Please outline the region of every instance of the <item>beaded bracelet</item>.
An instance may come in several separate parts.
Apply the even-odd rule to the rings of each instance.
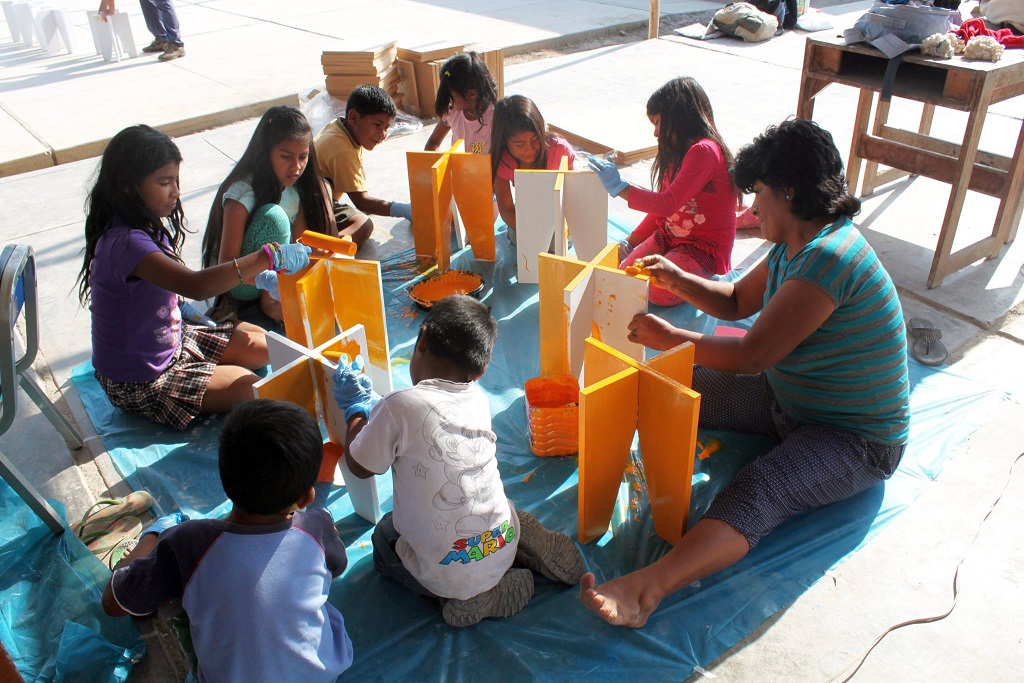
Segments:
[[[244,284],[244,280],[238,263],[237,258],[232,259],[240,284]]]
[[[269,244],[265,244],[262,246],[262,250],[268,259],[269,263],[269,269],[276,270],[275,265],[275,261],[274,256]]]

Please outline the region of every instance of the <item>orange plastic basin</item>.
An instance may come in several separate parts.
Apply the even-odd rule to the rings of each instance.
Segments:
[[[579,385],[574,377],[567,375],[561,375],[552,377],[539,377],[528,380],[525,386],[528,427],[531,449],[534,454],[541,457],[570,455],[578,452],[579,434]]]

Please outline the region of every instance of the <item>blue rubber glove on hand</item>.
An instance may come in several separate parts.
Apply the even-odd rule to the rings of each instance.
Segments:
[[[412,211],[411,204],[408,203],[392,202],[390,206],[389,213],[391,217],[403,218],[407,220],[411,223],[412,221]]]
[[[334,377],[334,395],[335,401],[339,408],[344,411],[344,418],[347,423],[354,415],[361,414],[368,416],[374,404],[380,400],[380,396],[373,391],[372,382],[368,376],[362,373],[363,363],[362,356],[357,356],[350,364],[346,355],[341,355]]]
[[[280,245],[278,258],[274,265],[274,270],[288,274],[293,274],[307,266],[312,249],[308,246],[296,243]]]
[[[212,328],[217,326],[216,322],[204,314],[199,312],[192,304],[186,301],[180,301],[179,308],[182,319],[193,324]]]
[[[267,270],[258,274],[255,278],[254,285],[259,289],[266,291],[273,298],[279,302],[280,298],[277,273],[272,270]]]
[[[184,521],[189,520],[189,517],[180,512],[170,514],[160,517],[147,527],[140,536],[140,541],[143,536],[149,534],[160,534],[174,526]]]
[[[590,156],[588,162],[590,167],[594,170],[605,189],[612,197],[616,196],[628,187],[628,183],[622,180],[618,169],[614,162],[596,157]]]

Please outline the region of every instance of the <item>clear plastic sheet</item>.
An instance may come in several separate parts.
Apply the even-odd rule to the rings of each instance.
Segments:
[[[579,604],[578,590],[538,579],[535,596],[526,610],[507,620],[488,620],[471,629],[447,628],[436,605],[413,596],[372,569],[370,525],[354,514],[343,489],[334,489],[329,505],[348,549],[349,569],[332,587],[331,600],[343,612],[355,649],[355,663],[341,680],[470,680],[484,675],[492,680],[610,680],[627,676],[632,680],[682,680],[711,661],[797,597],[909,505],[1003,394],[955,374],[912,364],[912,437],[901,467],[891,480],[854,498],[788,521],[738,564],[667,598],[643,630],[614,628],[603,623]],[[498,443],[498,458],[507,495],[520,508],[535,514],[546,526],[576,537],[577,461],[575,456],[538,458],[529,452],[523,384],[539,373],[537,285],[515,286],[515,252],[500,229],[495,263],[476,263],[467,250],[455,255],[452,266],[482,273],[486,285],[481,297],[499,322],[498,345],[481,383],[488,396]],[[217,477],[215,438],[221,418],[203,420],[185,437],[111,409],[87,366],[75,372],[76,385],[117,466],[135,487],[148,488],[166,510],[180,508],[191,514],[219,515],[228,510]],[[601,581],[632,571],[664,555],[669,546],[655,535],[642,482],[642,461],[634,454],[634,472],[623,481],[609,533],[582,548],[589,567]],[[426,269],[409,251],[382,263],[395,387],[409,386],[408,362],[424,313],[414,306],[405,291]],[[741,467],[773,446],[769,438],[702,430],[697,439],[717,438],[723,445],[711,458],[696,461],[690,521],[698,520],[714,497]],[[711,331],[716,322],[684,305],[655,312],[692,329]],[[378,477],[383,509],[392,507],[390,477]],[[621,239],[629,229],[612,223],[608,238]]]
[[[299,94],[299,108],[309,121],[314,137],[329,123],[336,118],[344,116],[346,109],[346,102],[332,96],[324,90],[314,88]],[[416,117],[399,110],[388,130],[388,137],[394,137],[416,133],[423,128],[422,122]]]

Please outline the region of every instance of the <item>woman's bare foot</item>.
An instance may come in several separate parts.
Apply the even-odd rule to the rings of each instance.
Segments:
[[[638,628],[643,627],[661,600],[650,594],[647,586],[641,575],[643,571],[631,573],[596,586],[595,574],[589,572],[584,575],[581,581],[580,599],[587,608],[593,611],[610,624]]]

